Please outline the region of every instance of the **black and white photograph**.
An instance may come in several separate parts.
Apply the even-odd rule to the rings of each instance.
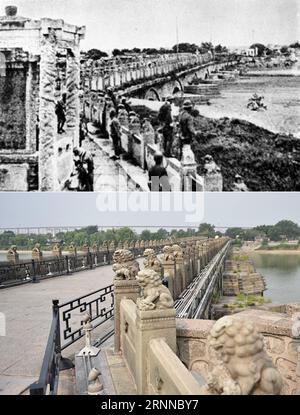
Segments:
[[[139,0],[78,0],[20,1],[14,6],[3,6],[0,22],[0,190],[5,191],[281,191],[295,191],[300,189],[299,166],[300,159],[299,42],[299,3],[295,0],[226,0]]]
[[[54,414],[61,413],[64,402],[69,412],[100,414],[117,412],[123,414],[179,411],[212,412],[227,394],[227,408],[242,413],[252,403],[256,412],[262,400],[248,395],[259,395],[285,412],[289,410],[285,400],[300,394],[300,0],[0,0],[0,404],[18,413],[48,409]]]

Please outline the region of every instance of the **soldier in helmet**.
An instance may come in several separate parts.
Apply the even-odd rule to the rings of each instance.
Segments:
[[[194,120],[192,114],[193,105],[192,104],[190,100],[184,100],[182,111],[179,117],[179,126],[181,134],[181,149],[180,154],[182,154],[182,148],[184,144],[191,144],[192,141],[196,134],[194,126]]]

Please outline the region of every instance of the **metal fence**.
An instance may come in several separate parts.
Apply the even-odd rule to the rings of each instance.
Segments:
[[[66,275],[90,269],[97,267],[111,264],[114,251],[106,250],[108,251],[90,252],[85,254],[71,255],[73,254],[59,257],[51,257],[40,260],[21,261],[15,264],[7,262],[0,264],[0,288],[4,288],[12,285],[16,285],[31,282],[37,282],[40,280],[56,276]],[[137,257],[141,256],[144,250],[143,248],[129,248],[136,258]],[[159,247],[152,248],[157,252],[159,251]]]
[[[40,260],[33,260],[25,262],[21,262],[16,264],[6,264],[0,265],[0,288],[3,288],[7,286],[31,282],[36,282],[41,279],[49,278],[55,276],[66,275],[71,273],[85,270],[100,266],[111,264],[113,252],[108,251],[104,252],[90,253],[78,255],[70,255],[59,257]]]
[[[55,395],[57,392],[59,376],[59,370],[66,368],[67,360],[62,358],[62,351],[78,340],[84,335],[82,328],[81,312],[88,312],[92,318],[94,328],[99,326],[110,319],[113,315],[114,311],[114,302],[113,285],[102,288],[93,292],[60,305],[58,300],[53,300],[53,304],[52,308],[53,312],[52,322],[45,352],[39,378],[37,382],[33,383],[30,387],[30,395],[44,395],[46,394]]]

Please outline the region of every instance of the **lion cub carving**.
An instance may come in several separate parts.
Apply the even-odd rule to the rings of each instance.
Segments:
[[[170,292],[168,288],[162,285],[161,279],[159,274],[152,269],[145,269],[138,272],[136,278],[140,287],[141,287],[142,291],[141,297],[137,299],[137,305],[138,309],[144,311],[148,310],[161,309],[165,309],[172,308],[174,303],[173,299]]]

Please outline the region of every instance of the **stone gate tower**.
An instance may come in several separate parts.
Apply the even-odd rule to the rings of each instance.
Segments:
[[[18,16],[16,6],[5,7],[6,16],[0,18],[0,190],[26,191],[31,190],[54,191],[59,189],[58,165],[58,156],[65,152],[63,165],[71,167],[72,160],[72,149],[79,142],[79,117],[80,105],[79,98],[80,76],[80,53],[79,44],[85,33],[85,27],[79,27],[65,23],[63,20],[55,20],[44,18],[40,20],[33,20]],[[61,98],[62,92],[66,92],[66,133],[61,136],[57,134],[57,121],[55,111],[55,102]]]

